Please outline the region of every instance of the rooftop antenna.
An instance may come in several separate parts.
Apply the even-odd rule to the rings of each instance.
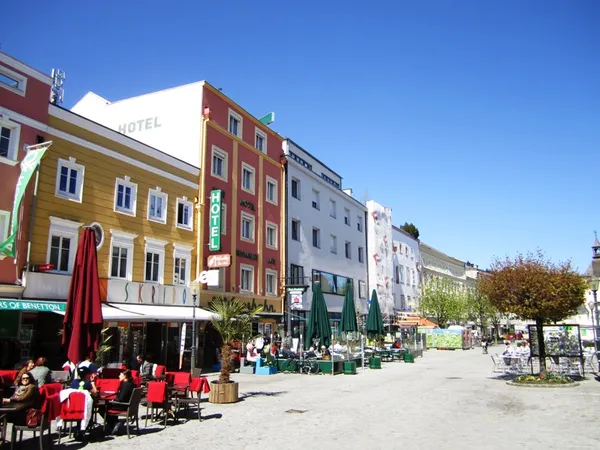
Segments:
[[[51,99],[51,103],[58,106],[63,102],[64,98],[64,90],[63,85],[66,78],[65,72],[61,70],[57,69],[52,69],[52,78]]]

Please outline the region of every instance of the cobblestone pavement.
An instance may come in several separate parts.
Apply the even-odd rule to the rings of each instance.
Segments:
[[[163,430],[158,427],[142,428],[142,435],[128,440],[126,435],[88,444],[87,448],[94,450],[112,449],[120,445],[127,446],[128,450],[164,448],[195,449],[269,448],[300,449],[378,449],[382,448],[425,449],[455,448],[502,449],[600,449],[600,428],[597,416],[600,412],[600,383],[590,378],[578,387],[562,389],[523,388],[507,386],[505,382],[491,377],[491,360],[478,349],[466,351],[428,351],[413,364],[397,363],[384,363],[382,370],[360,370],[356,376],[306,375],[279,374],[272,376],[234,375],[245,398],[237,404],[227,405],[202,404],[204,421],[195,420]],[[81,444],[69,443],[62,448],[79,448]],[[306,412],[285,412],[292,409]]]

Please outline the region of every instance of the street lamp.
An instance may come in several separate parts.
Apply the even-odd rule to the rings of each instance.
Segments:
[[[599,351],[599,344],[598,339],[600,334],[598,329],[599,325],[599,313],[598,308],[597,293],[599,285],[600,273],[600,243],[598,240],[596,232],[596,235],[594,243],[592,247],[593,255],[591,266],[591,273],[588,274],[591,276],[591,290],[593,295],[594,311],[593,310],[594,318],[594,340],[595,350]],[[600,370],[600,358],[599,360],[599,372]]]
[[[195,312],[196,306],[197,296],[198,292],[196,283],[193,283],[191,287],[193,303],[192,318],[192,334],[191,357],[191,373],[196,367],[196,353],[197,355],[196,346],[196,310]]]

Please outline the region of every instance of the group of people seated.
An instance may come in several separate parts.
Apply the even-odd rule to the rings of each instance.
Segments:
[[[518,357],[530,356],[530,347],[528,341],[516,342],[516,349],[512,347],[511,343],[506,340],[504,349],[501,356],[520,356]]]

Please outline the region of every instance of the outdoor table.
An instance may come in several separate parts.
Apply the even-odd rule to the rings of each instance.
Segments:
[[[9,414],[21,411],[30,408],[32,404],[31,402],[10,402],[12,403],[8,403],[0,405],[0,414]]]

